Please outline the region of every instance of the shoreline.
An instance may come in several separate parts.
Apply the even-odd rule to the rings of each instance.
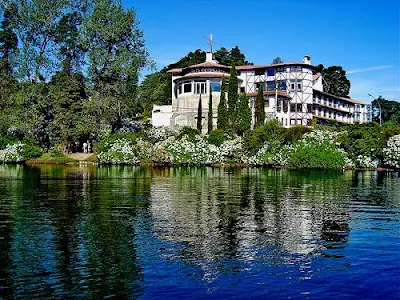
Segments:
[[[373,169],[374,168],[347,168],[333,169],[311,168],[305,168],[301,169],[292,167],[273,165],[253,165],[242,163],[227,163],[223,162],[209,165],[205,164],[201,165],[183,164],[164,164],[148,162],[141,162],[138,164],[115,164],[109,163],[105,164],[101,164],[97,162],[87,161],[76,161],[72,162],[52,161],[29,160],[21,163],[2,163],[5,164],[24,164],[29,166],[40,165],[79,165],[102,166],[128,166],[151,167],[203,167],[226,168],[263,168],[276,169],[299,170],[322,170],[326,171],[335,170],[340,171],[338,170],[348,171],[346,170],[365,171],[392,172],[400,172],[400,169],[396,169],[384,168],[381,167]]]

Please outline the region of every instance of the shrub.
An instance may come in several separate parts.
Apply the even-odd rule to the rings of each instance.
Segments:
[[[250,155],[254,155],[263,146],[266,141],[273,142],[278,142],[283,143],[283,137],[282,132],[283,134],[284,129],[278,120],[271,120],[261,126],[254,129],[254,130],[247,133],[244,138],[244,148]]]
[[[202,165],[206,165],[219,162],[221,161],[221,155],[217,146],[208,144],[203,136],[199,135],[193,136],[195,137],[191,139],[188,135],[184,135],[181,139],[172,139],[165,144],[164,149],[171,153],[172,157],[172,162],[175,164]]]
[[[387,142],[387,146],[383,149],[384,157],[384,161],[387,166],[396,168],[400,168],[400,135],[396,135],[391,137],[390,137]]]
[[[230,138],[229,134],[225,133],[224,131],[220,129],[215,129],[217,130],[213,130],[208,137],[208,143],[219,147],[222,143],[226,141]]]
[[[201,134],[199,130],[198,129],[187,126],[184,126],[179,132],[178,136],[176,137],[179,139],[184,138],[182,137],[187,136],[186,138],[192,141],[194,141],[196,137],[196,136]]]
[[[243,151],[242,138],[238,137],[232,140],[227,140],[222,143],[219,148],[220,154],[221,155],[223,160],[226,161],[236,162],[240,162],[243,155]]]
[[[311,168],[328,169],[343,168],[346,163],[345,159],[346,155],[345,152],[337,148],[337,142],[335,142],[336,138],[340,133],[334,132],[316,130],[310,133],[304,135],[302,139],[295,143],[290,150],[287,164],[292,167],[299,168]]]
[[[11,163],[22,162],[32,158],[40,156],[41,152],[39,147],[32,145],[27,145],[20,142],[18,142],[11,145],[10,144],[5,147],[5,149],[0,150],[0,160],[4,163]]]
[[[24,144],[23,148],[22,149],[22,153],[21,153],[25,160],[27,160],[35,158],[40,156],[41,154],[41,150],[39,146],[28,144]]]
[[[285,129],[283,133],[283,138],[284,136],[285,143],[292,144],[297,141],[301,139],[303,136],[303,135],[312,131],[311,129],[305,126],[298,125],[290,128]]]

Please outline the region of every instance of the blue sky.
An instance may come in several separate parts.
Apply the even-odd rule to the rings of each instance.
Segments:
[[[132,7],[136,10],[141,29],[144,31],[146,44],[152,58],[156,62],[159,69],[178,60],[189,52],[199,48],[203,50],[208,50],[206,38],[212,31],[215,42],[215,49],[225,46],[228,50],[237,45],[250,61],[257,65],[271,63],[272,59],[278,56],[287,62],[301,61],[304,55],[311,55],[311,63],[316,65],[321,63],[325,66],[340,65],[347,71],[347,76],[351,83],[350,97],[367,102],[372,100],[367,94],[377,96],[381,95],[387,99],[400,101],[400,14],[399,1],[393,0],[370,1],[366,0],[251,0],[244,1],[208,0],[185,1],[181,0],[136,0],[123,0],[124,7]]]

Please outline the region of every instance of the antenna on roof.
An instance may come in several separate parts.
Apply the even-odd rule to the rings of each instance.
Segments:
[[[208,45],[210,46],[210,52],[213,53],[213,38],[212,31],[209,36],[209,38],[207,38]]]

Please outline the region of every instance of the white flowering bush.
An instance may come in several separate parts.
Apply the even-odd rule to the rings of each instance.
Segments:
[[[172,163],[177,164],[200,165],[206,165],[216,163],[221,161],[222,157],[218,147],[217,146],[208,144],[204,137],[200,135],[197,135],[193,138],[189,138],[188,135],[184,135],[179,139],[171,139],[164,145],[164,149],[171,153],[172,159]]]
[[[178,130],[174,129],[170,127],[162,126],[158,127],[153,127],[149,130],[148,135],[148,139],[153,142],[158,142],[163,141],[169,138],[170,137],[175,136],[178,134]]]
[[[99,163],[123,164],[136,164],[140,162],[139,158],[134,149],[134,146],[132,141],[125,138],[120,138],[115,140],[111,141],[105,143],[104,149],[100,151],[97,156]]]
[[[16,162],[20,162],[24,161],[24,158],[22,154],[24,144],[20,142],[17,143],[12,145],[7,145],[5,149],[0,150],[0,160],[4,163]]]
[[[230,161],[239,162],[241,159],[243,155],[243,140],[241,137],[237,137],[231,140],[227,140],[222,143],[219,148],[219,151],[223,161]]]
[[[243,157],[243,162],[254,165],[279,165],[283,166],[287,164],[287,162],[291,148],[291,146],[286,145],[282,146],[282,144],[278,141],[266,141],[263,146],[263,147],[259,149],[255,155],[248,157]]]
[[[362,155],[358,155],[355,159],[355,164],[357,167],[373,169],[377,168],[379,161],[378,160],[374,160],[369,156]]]
[[[39,147],[32,145],[27,145],[19,141],[13,144],[7,144],[5,148],[0,150],[0,161],[4,163],[15,163],[22,162],[35,157],[40,156],[41,152]]]
[[[384,161],[387,166],[396,168],[400,168],[400,135],[397,135],[390,137],[387,142],[387,146],[383,149]]]
[[[287,163],[289,166],[297,168],[313,168],[332,169],[345,167],[345,158],[346,156],[344,151],[337,147],[341,144],[337,141],[337,137],[342,133],[336,132],[316,130],[309,133],[304,134],[303,138],[294,144],[289,151],[289,156]]]

